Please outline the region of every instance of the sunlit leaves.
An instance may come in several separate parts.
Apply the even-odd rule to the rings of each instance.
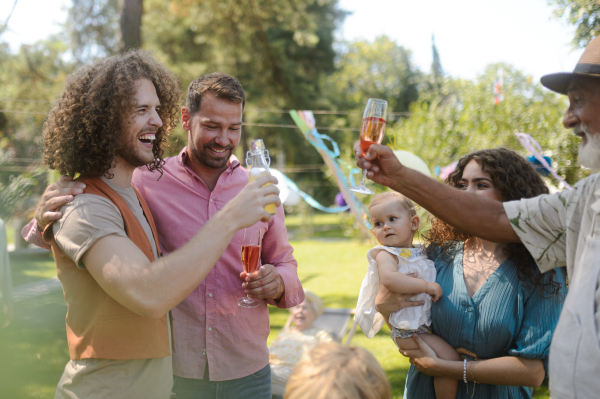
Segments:
[[[580,167],[577,161],[578,138],[562,126],[562,117],[567,105],[566,98],[551,92],[509,65],[497,64],[487,68],[485,72],[474,81],[459,79],[446,78],[442,84],[440,94],[423,92],[420,100],[411,107],[411,116],[389,132],[395,136],[398,147],[414,152],[427,162],[432,170],[438,165],[444,166],[473,151],[486,148],[505,147],[513,149],[526,156],[531,155],[520,144],[514,133],[521,132],[532,135],[552,159],[560,174],[570,183],[574,183],[586,174]],[[497,106],[494,102],[493,86],[495,82],[502,75],[504,98]]]

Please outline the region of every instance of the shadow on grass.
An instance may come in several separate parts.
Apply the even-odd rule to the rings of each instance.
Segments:
[[[57,291],[50,294],[40,296],[23,301],[14,304],[14,320],[5,328],[0,330],[0,397],[25,399],[34,398],[53,398],[56,385],[69,358],[66,336],[65,325],[66,305],[61,291]]]
[[[331,294],[319,295],[319,293],[315,293],[321,297],[326,307],[337,308],[348,308],[352,309],[356,308],[357,302],[357,293],[347,294],[338,294],[340,293]]]

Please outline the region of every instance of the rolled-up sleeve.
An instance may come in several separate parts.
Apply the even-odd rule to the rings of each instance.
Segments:
[[[540,287],[529,287],[530,294],[524,304],[522,324],[515,342],[515,347],[509,350],[509,354],[513,356],[518,356],[531,359],[539,359],[543,361],[547,376],[548,366],[548,359],[551,340],[558,321],[567,292],[565,273],[564,269],[557,269],[555,275],[551,278],[562,285],[558,294],[550,297],[548,293],[540,289]],[[552,272],[543,274],[541,283],[549,283]]]
[[[33,218],[28,224],[23,227],[21,234],[24,240],[37,246],[46,249],[51,249],[50,245],[49,245],[43,240],[41,232],[37,229],[37,221]]]
[[[297,262],[293,255],[293,249],[288,240],[287,235],[287,231],[284,221],[284,212],[282,206],[278,207],[275,215],[269,223],[269,227],[263,238],[262,245],[262,263],[274,265],[282,278],[285,288],[284,296],[278,301],[272,300],[267,300],[267,303],[282,308],[288,308],[296,306],[300,304],[304,301],[304,292],[297,273]]]
[[[535,260],[539,268],[543,272],[566,265],[567,226],[566,222],[567,206],[569,199],[570,192],[562,192],[549,195],[542,195],[534,198],[524,199],[504,203],[504,209],[514,230]]]

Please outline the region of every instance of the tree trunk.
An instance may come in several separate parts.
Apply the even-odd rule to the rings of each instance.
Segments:
[[[121,51],[133,48],[139,48],[142,46],[141,29],[141,22],[143,11],[143,0],[119,0],[119,5],[121,17],[120,19],[121,39],[120,43]]]

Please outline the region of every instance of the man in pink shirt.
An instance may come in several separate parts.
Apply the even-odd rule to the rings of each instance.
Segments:
[[[267,303],[282,308],[294,307],[304,301],[304,293],[297,275],[297,264],[287,237],[282,206],[278,207],[276,215],[267,223],[260,222],[236,234],[215,266],[200,285],[182,302],[172,310],[174,346],[173,358],[174,388],[177,398],[271,398],[271,379],[266,341],[269,333],[269,319]],[[245,94],[237,79],[222,73],[213,73],[194,80],[188,88],[186,106],[182,108],[182,126],[188,133],[188,145],[178,156],[165,159],[162,176],[145,168],[135,169],[132,183],[139,189],[155,220],[161,252],[168,254],[187,243],[195,233],[248,183],[248,173],[233,154],[240,140]],[[36,210],[36,218],[40,227],[62,216],[59,212],[52,211],[79,193],[78,183],[63,181],[50,186]],[[248,276],[243,272],[240,255],[243,236],[256,237],[260,229],[262,236],[262,265],[257,275]],[[256,308],[240,308],[236,300],[246,294],[264,301]],[[36,223],[32,222],[22,232],[27,241],[36,240]]]

